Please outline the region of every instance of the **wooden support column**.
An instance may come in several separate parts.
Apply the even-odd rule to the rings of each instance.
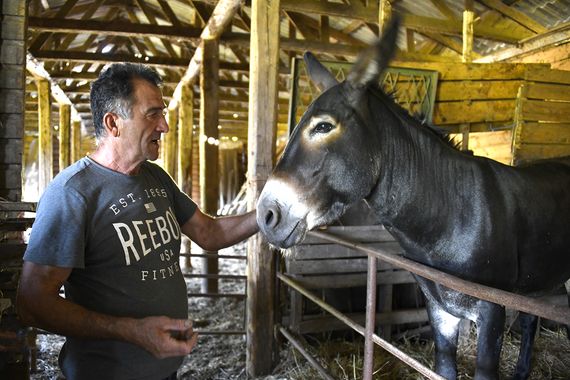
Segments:
[[[179,106],[178,149],[177,181],[181,189],[187,194],[191,194],[192,190],[192,179],[191,174],[192,162],[193,120],[193,91],[191,86],[186,85],[182,87],[181,98]]]
[[[181,99],[179,105],[178,151],[177,176],[177,181],[182,191],[189,195],[192,195],[192,153],[193,131],[193,90],[191,85],[183,85],[181,93]],[[182,252],[186,254],[191,254],[191,243],[187,238],[183,238],[182,243]],[[183,263],[181,263],[183,268],[188,268],[192,267],[190,257],[186,257]]]
[[[219,191],[219,184],[218,167],[219,163],[218,148],[219,92],[219,49],[217,40],[209,39],[203,39],[203,62],[200,73],[200,123],[199,146],[200,186],[201,209],[208,214],[216,215],[218,207]],[[208,252],[212,257],[202,259],[202,273],[207,274],[218,274],[218,261],[217,252]],[[201,289],[203,293],[218,293],[218,283],[217,279],[203,279]]]
[[[41,195],[53,177],[53,146],[52,139],[51,116],[50,83],[46,79],[37,80],[38,96],[38,119],[39,141],[38,151],[39,153],[38,161],[39,175],[38,181],[39,189],[39,195]]]
[[[379,34],[382,35],[384,28],[387,26],[392,14],[392,6],[389,0],[379,0],[378,17],[379,30]]]
[[[277,122],[278,86],[279,19],[280,1],[252,0],[250,52],[248,150],[248,209],[254,209],[257,200],[273,167],[275,153]],[[276,352],[274,339],[275,297],[275,266],[276,254],[271,250],[261,234],[255,234],[248,242],[246,315],[247,319],[246,371],[251,378],[269,374],[273,366]]]
[[[74,120],[72,123],[71,134],[70,138],[71,152],[71,163],[75,162],[81,158],[81,122],[78,120]]]
[[[463,13],[463,41],[462,58],[462,62],[467,63],[471,63],[473,59],[473,45],[474,23],[474,15],[472,1],[468,0],[465,3],[465,9]]]
[[[175,180],[176,174],[175,170],[176,166],[176,159],[177,151],[176,147],[177,141],[177,135],[178,111],[175,107],[174,109],[168,109],[167,119],[169,130],[164,136],[164,168]]]
[[[68,166],[70,165],[71,161],[70,145],[71,127],[71,106],[68,104],[60,104],[59,113],[59,170],[60,172]]]

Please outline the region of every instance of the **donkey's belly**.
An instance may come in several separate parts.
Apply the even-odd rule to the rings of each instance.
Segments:
[[[428,303],[432,303],[433,306],[437,306],[441,309],[454,316],[460,318],[465,318],[477,323],[481,317],[479,310],[480,302],[487,302],[465,294],[435,283],[422,277],[416,276],[415,277]]]

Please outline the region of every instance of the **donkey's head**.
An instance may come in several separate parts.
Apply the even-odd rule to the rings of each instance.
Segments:
[[[367,109],[369,87],[377,85],[380,74],[387,66],[395,50],[398,25],[398,20],[394,18],[381,40],[361,54],[344,82],[338,83],[329,71],[310,53],[304,54],[310,78],[323,93],[310,105],[293,132],[281,158],[264,188],[257,205],[257,221],[262,231],[270,243],[278,247],[287,248],[300,242],[308,230],[330,223],[340,217],[348,206],[368,195],[378,180],[380,163],[376,145],[378,129],[371,121]]]

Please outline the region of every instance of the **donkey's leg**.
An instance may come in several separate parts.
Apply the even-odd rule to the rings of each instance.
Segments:
[[[457,375],[456,357],[459,327],[461,319],[454,316],[448,313],[444,310],[435,302],[427,302],[428,313],[431,324],[434,337],[435,351],[435,371],[440,375],[448,379],[456,379]]]
[[[496,304],[485,301],[478,301],[477,333],[478,337],[477,344],[477,349],[476,370],[474,380],[480,380],[499,379],[499,363],[502,344],[505,315],[504,307]]]
[[[538,317],[533,315],[522,312],[520,312],[519,319],[521,330],[521,345],[517,364],[513,378],[515,380],[524,380],[528,378],[530,374],[531,358],[535,335],[538,323]]]

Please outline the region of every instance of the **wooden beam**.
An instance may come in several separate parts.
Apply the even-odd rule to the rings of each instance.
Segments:
[[[168,68],[179,67],[186,67],[188,64],[188,59],[163,56],[144,57],[138,58],[128,54],[115,54],[93,53],[74,51],[37,51],[35,57],[44,61],[62,61],[71,62],[108,64],[109,63],[122,62],[141,63],[151,66]],[[220,70],[224,70],[245,72],[249,72],[249,65],[245,64],[229,62],[222,62],[220,65]]]
[[[250,99],[248,137],[248,210],[254,209],[256,201],[272,169],[275,152],[277,121],[277,94],[279,51],[279,23],[280,1],[252,0],[250,63]],[[261,234],[257,234],[248,240],[247,263],[248,267],[246,309],[247,321],[246,370],[250,378],[270,374],[273,362],[274,344],[273,330],[275,314],[274,308],[275,290],[275,256]]]
[[[192,157],[193,123],[193,92],[192,87],[187,85],[182,87],[181,100],[179,104],[179,118],[178,141],[178,150],[177,181],[182,191],[188,194],[192,194]]]
[[[181,40],[195,43],[199,43],[201,30],[190,26],[183,27],[142,23],[129,23],[119,19],[108,21],[80,20],[60,18],[48,18],[30,17],[28,20],[28,25],[31,30],[42,31],[48,31],[54,33],[82,33],[112,36],[117,36],[134,37],[139,38],[160,36],[173,41]]]
[[[471,10],[465,10],[463,13],[463,41],[462,58],[462,62],[467,63],[472,62],[473,58],[473,41],[474,19],[474,12]]]
[[[71,129],[71,106],[68,104],[61,104],[59,107],[59,170],[60,172],[68,166],[70,165],[71,161],[70,145]]]
[[[39,138],[38,155],[39,153],[38,162],[39,179],[38,177],[39,194],[41,195],[53,177],[53,150],[52,139],[51,116],[50,91],[50,84],[48,80],[44,79],[39,79],[37,82],[38,94],[38,109],[39,117],[38,126]]]
[[[71,148],[71,163],[75,162],[81,158],[81,122],[76,120],[72,122],[71,134],[70,138]]]
[[[370,1],[368,7],[364,6],[361,1],[351,1],[350,4],[344,3],[327,3],[302,0],[281,0],[281,8],[284,10],[289,10],[301,13],[306,13],[322,14],[344,18],[349,15],[353,18],[369,23],[377,24],[378,18],[378,2]],[[403,14],[402,27],[416,30],[458,35],[462,35],[462,24],[461,20],[444,20],[437,18],[428,17],[409,14]],[[532,33],[521,35],[505,28],[500,29],[493,26],[479,25],[474,32],[476,37],[510,43],[515,43],[523,38],[530,37]]]
[[[546,32],[548,28],[546,28],[523,13],[505,4],[499,0],[477,0],[477,1],[509,18],[516,22],[530,31],[536,34],[540,34]]]
[[[175,89],[172,99],[169,104],[169,108],[176,107],[177,103],[180,99],[182,86],[193,83],[198,78],[203,57],[203,41],[210,39],[219,39],[225,28],[229,24],[241,5],[241,0],[220,0],[217,4],[214,10],[200,36],[202,43],[196,50],[180,82]]]
[[[218,148],[218,118],[219,108],[218,89],[219,75],[218,71],[219,63],[219,47],[218,40],[206,39],[201,43],[203,62],[200,72],[200,117],[199,150],[200,186],[200,203],[202,211],[210,215],[216,215],[218,208],[219,188],[218,165],[219,161]],[[218,261],[216,257],[202,259],[202,269],[204,274],[218,274]],[[201,287],[202,293],[218,293],[218,280],[211,278],[204,278]],[[210,252],[216,254],[218,252]]]
[[[478,63],[486,63],[503,61],[536,53],[553,48],[559,45],[566,43],[570,40],[570,23],[566,23],[545,33],[521,41],[517,47],[509,48],[488,55],[474,61]]]
[[[169,130],[166,134],[164,140],[164,161],[163,165],[165,170],[174,178],[176,177],[176,172],[175,170],[177,158],[177,133],[178,111],[177,109],[169,109],[167,113]]]

